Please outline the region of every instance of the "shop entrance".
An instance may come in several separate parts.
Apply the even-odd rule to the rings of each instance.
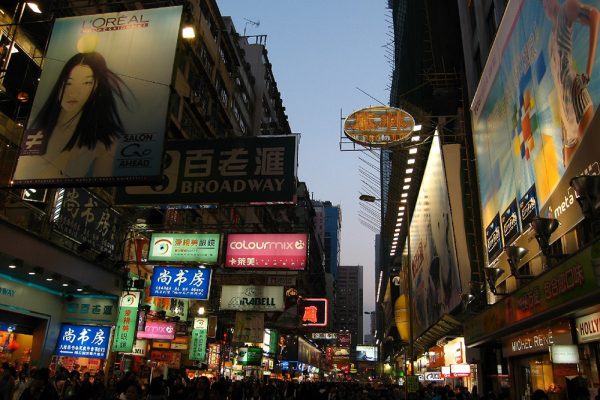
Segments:
[[[30,313],[26,314],[0,309],[0,362],[6,362],[15,365],[16,369],[27,368],[31,365],[37,365],[41,357],[48,324],[48,317],[43,315]]]
[[[553,367],[548,354],[540,354],[535,356],[519,358],[514,360],[515,372],[516,370],[514,394],[519,399],[529,399],[533,392],[540,389],[548,393],[549,396],[563,390],[565,386],[564,378],[554,376],[553,371]]]

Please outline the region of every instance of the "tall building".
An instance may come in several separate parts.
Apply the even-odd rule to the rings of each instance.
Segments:
[[[335,305],[335,312],[334,331],[349,331],[352,335],[352,347],[355,348],[356,344],[361,342],[363,338],[363,266],[358,265],[354,266],[340,266],[338,272],[336,280]]]
[[[326,268],[336,278],[340,261],[340,244],[342,217],[340,205],[335,206],[334,207],[330,201],[325,201],[324,203],[325,214],[324,235],[325,260],[326,264]]]

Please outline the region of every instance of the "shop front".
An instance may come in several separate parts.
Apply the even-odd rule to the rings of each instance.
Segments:
[[[579,349],[579,365],[582,376],[587,377],[590,394],[590,398],[594,399],[599,392],[600,384],[600,375],[599,371],[600,365],[600,311],[599,311],[579,317],[575,321],[575,327],[577,335],[577,341]]]

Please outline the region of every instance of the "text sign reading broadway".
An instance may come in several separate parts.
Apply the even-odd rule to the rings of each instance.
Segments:
[[[118,188],[117,203],[124,204],[174,204],[273,202],[292,202],[296,189],[296,136],[284,136],[254,137],[231,139],[180,141],[167,142],[163,165],[163,184],[156,186],[146,186]]]
[[[284,311],[284,286],[252,286],[230,285],[223,285],[221,294],[220,305],[220,310],[253,311]]]
[[[306,264],[307,248],[307,234],[228,234],[225,267],[242,269],[265,268],[271,268],[295,270],[304,270]]]
[[[94,326],[82,325],[62,324],[55,354],[59,356],[65,356],[106,359],[107,351],[110,340],[110,335],[111,327],[107,326]]]
[[[155,297],[182,298],[207,300],[209,295],[211,278],[211,268],[193,268],[171,267],[155,266],[153,272],[150,291],[150,296]]]
[[[203,263],[216,263],[218,260],[220,241],[220,234],[188,234],[166,233],[157,233],[152,235],[149,250],[148,260],[153,261],[187,261]]]

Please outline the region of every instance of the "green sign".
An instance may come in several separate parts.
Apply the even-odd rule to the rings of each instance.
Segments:
[[[217,263],[218,259],[220,243],[220,234],[188,234],[166,233],[154,233],[151,238],[148,259],[151,261],[185,261],[203,263]]]
[[[208,328],[208,318],[195,318],[191,337],[191,341],[189,353],[189,359],[203,362],[206,361],[207,334]]]
[[[239,364],[243,365],[256,366],[260,366],[262,359],[262,349],[258,347],[242,347],[238,349],[238,360]]]
[[[272,329],[270,332],[269,345],[269,353],[276,356],[277,352],[278,340],[279,335],[277,331]]]
[[[123,292],[120,299],[120,304],[118,318],[114,337],[112,350],[115,352],[122,352],[131,353],[134,345],[136,331],[138,312],[138,307],[140,302],[141,292]]]

